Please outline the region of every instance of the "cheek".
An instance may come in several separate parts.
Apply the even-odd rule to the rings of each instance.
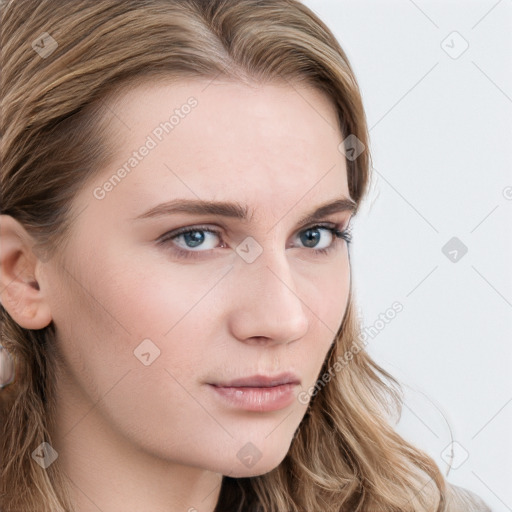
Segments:
[[[142,274],[121,266],[119,260],[115,267],[104,265],[98,266],[98,271],[85,276],[83,268],[67,281],[61,289],[66,290],[54,303],[54,322],[56,327],[58,348],[63,357],[66,366],[65,370],[80,391],[99,411],[128,436],[139,436],[163,424],[168,435],[178,434],[176,411],[182,411],[180,418],[186,419],[189,424],[199,417],[205,421],[204,412],[185,390],[194,389],[194,380],[199,372],[203,349],[200,341],[205,338],[204,326],[186,315],[197,298],[192,292],[186,297],[178,289],[186,285],[176,277],[178,288],[174,290],[168,286],[175,276],[166,283],[158,273]]]
[[[105,251],[100,259],[84,250],[74,265],[67,261],[64,267],[59,267],[52,271],[50,282],[55,284],[51,291],[51,303],[53,319],[57,336],[57,347],[66,364],[65,369],[92,400],[97,401],[128,371],[142,367],[142,363],[134,356],[134,351],[144,338],[150,338],[154,333],[149,329],[152,325],[152,303],[142,303],[138,293],[144,283],[133,269],[121,266],[118,260],[109,261]]]
[[[183,383],[188,383],[197,372],[198,361],[202,361],[207,347],[212,345],[208,329],[214,329],[216,314],[205,296],[224,273],[192,271],[190,266],[188,273],[174,266],[158,263],[135,265],[131,258],[116,258],[115,265],[105,266],[91,277],[90,285],[103,305],[99,307],[94,301],[82,310],[80,321],[87,332],[87,325],[93,324],[97,333],[96,339],[102,339],[104,354],[103,363],[95,358],[92,362],[98,371],[103,371],[98,364],[106,365],[106,361],[115,367],[136,372],[145,372],[141,386],[159,385],[162,381],[169,381],[170,375],[161,371],[167,369]],[[97,349],[97,344],[87,339],[86,344]]]
[[[307,344],[308,348],[303,357],[312,358],[315,362],[315,380],[324,362],[328,352],[341,325],[347,308],[350,290],[350,281],[351,277],[348,259],[341,264],[326,270],[320,280],[309,280],[304,295],[305,310],[311,309],[310,325],[315,332],[307,336]]]
[[[301,298],[304,303],[305,312],[309,309],[319,325],[319,329],[330,334],[333,339],[342,322],[348,303],[351,274],[347,250],[343,248],[338,258],[330,265],[326,265],[314,274],[310,272],[306,275],[301,276],[302,288]]]
[[[120,379],[133,362],[130,348],[132,340],[129,326],[119,312],[108,294],[108,290],[93,280],[80,282],[71,278],[66,285],[66,290],[53,305],[53,319],[55,326],[57,347],[66,364],[66,371],[72,375],[76,381],[92,400],[99,400],[112,385]]]

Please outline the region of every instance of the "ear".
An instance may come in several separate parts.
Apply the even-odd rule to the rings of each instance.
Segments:
[[[32,250],[34,240],[17,220],[8,215],[0,215],[0,302],[5,309],[17,324],[26,329],[41,329],[47,326],[52,320],[50,308],[36,278],[41,263]]]

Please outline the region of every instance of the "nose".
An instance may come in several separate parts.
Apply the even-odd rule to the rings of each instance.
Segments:
[[[234,290],[231,295],[233,301],[229,315],[229,327],[232,335],[242,342],[254,345],[271,345],[291,343],[304,337],[309,327],[309,322],[306,313],[307,307],[297,292],[290,269],[285,257],[273,257],[269,251],[264,251],[257,260],[251,263],[239,262],[232,276]]]

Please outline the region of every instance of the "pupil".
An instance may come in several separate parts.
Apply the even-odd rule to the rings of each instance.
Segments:
[[[187,246],[189,241],[192,242],[192,247],[195,247],[204,241],[204,233],[200,231],[191,231],[193,232],[185,233],[184,235]]]

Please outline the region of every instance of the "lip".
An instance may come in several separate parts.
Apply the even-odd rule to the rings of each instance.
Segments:
[[[214,391],[215,396],[221,400],[224,405],[247,411],[260,412],[268,412],[283,409],[292,404],[295,400],[295,395],[294,391],[296,386],[300,384],[300,380],[294,375],[290,373],[286,373],[275,376],[256,375],[249,377],[216,384],[209,384],[208,387]]]
[[[245,387],[260,388],[273,387],[288,384],[293,384],[300,385],[300,379],[294,374],[290,372],[286,372],[275,376],[255,375],[249,377],[231,380],[231,381],[216,383],[212,383],[214,386],[230,388],[234,387],[237,388]]]

